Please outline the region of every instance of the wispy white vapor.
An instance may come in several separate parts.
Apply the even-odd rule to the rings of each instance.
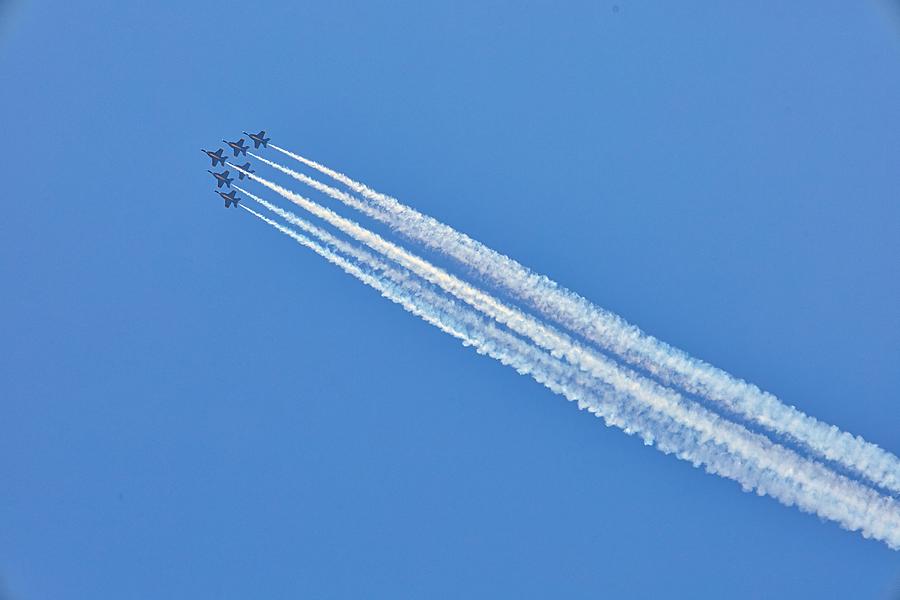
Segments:
[[[302,173],[295,171],[277,163],[269,160],[252,152],[247,152],[250,156],[271,167],[279,171],[288,175],[301,182],[340,201],[346,205],[357,210],[370,217],[384,221],[383,211],[371,204],[363,201],[354,196],[343,191],[323,183]],[[287,152],[271,144],[269,145],[283,152]]]
[[[618,316],[595,305],[543,275],[536,274],[516,261],[495,251],[455,229],[321,164],[270,143],[272,148],[340,182],[367,199],[369,203],[307,176],[257,156],[263,162],[375,219],[382,221],[409,238],[458,260],[486,280],[498,286],[533,308],[540,314],[653,375],[666,385],[675,385],[688,392],[718,403],[730,411],[779,434],[784,435],[819,455],[838,464],[876,484],[896,493],[900,492],[900,459],[876,445],[817,419],[781,402],[775,396],[651,336]]]
[[[900,511],[894,501],[804,458],[737,424],[726,421],[693,402],[686,401],[677,394],[637,375],[580,346],[564,335],[519,312],[361,227],[302,197],[252,174],[252,179],[279,193],[416,274],[549,351],[554,358],[563,358],[569,362],[569,376],[594,378],[629,400],[617,412],[596,411],[610,418],[633,413],[672,424],[668,426],[654,428],[627,421],[620,425],[628,432],[641,432],[646,440],[666,439],[665,449],[697,464],[705,464],[708,470],[739,481],[747,489],[770,495],[789,505],[793,504],[892,545],[900,544]],[[699,449],[708,444],[727,456],[715,458],[702,453]],[[542,382],[551,381],[557,388],[565,384],[542,373]],[[533,373],[535,365],[526,362],[525,366]],[[599,403],[595,398],[591,405],[596,407]]]

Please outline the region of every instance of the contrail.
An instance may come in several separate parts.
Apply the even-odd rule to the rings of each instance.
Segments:
[[[340,201],[350,207],[355,209],[372,218],[384,221],[383,211],[370,204],[360,200],[354,196],[343,191],[323,183],[302,173],[300,173],[269,160],[252,152],[247,152],[250,156],[269,166],[286,174],[303,183]],[[277,148],[279,151],[286,152],[283,149]],[[274,148],[276,146],[269,144]]]
[[[528,328],[536,325],[524,326],[512,319],[502,320],[494,310],[478,304],[457,291],[459,298],[547,348],[556,357],[562,356],[629,397],[634,410],[660,415],[689,433],[667,447],[685,459],[706,465],[708,470],[740,481],[745,488],[770,495],[789,505],[793,504],[840,523],[850,529],[861,529],[864,535],[881,539],[889,545],[900,543],[900,511],[893,499],[883,497],[863,486],[837,474],[736,424],[725,421],[692,402],[685,402],[676,394],[594,357],[593,360],[578,360],[579,352],[589,358],[589,353],[558,341],[558,346],[548,346],[547,338],[554,332],[536,333]],[[253,179],[302,205],[309,203],[312,212],[380,252],[384,252],[359,232],[342,226],[345,220],[275,184],[251,175]],[[726,468],[707,456],[697,455],[696,445],[708,444],[723,448],[729,456],[723,461],[740,465]],[[390,253],[384,254],[431,282],[454,294],[451,286],[442,285],[441,279]],[[645,439],[665,439],[668,430],[662,429],[645,433]],[[632,424],[625,424],[624,429],[638,431]]]
[[[528,374],[552,390],[563,395],[605,418],[608,425],[615,425],[630,433],[639,433],[648,444],[654,443],[665,453],[675,452],[678,457],[698,465],[703,464],[707,471],[739,481],[745,489],[769,494],[789,505],[796,503],[805,510],[813,510],[806,502],[810,494],[809,485],[781,479],[782,475],[769,468],[761,468],[743,461],[743,456],[724,453],[717,443],[694,432],[684,433],[682,427],[653,412],[634,411],[632,399],[618,390],[591,381],[591,388],[585,389],[584,374],[574,370],[576,382],[562,383],[553,375],[554,367],[545,364],[556,364],[556,373],[560,370],[559,361],[539,352],[532,346],[488,324],[460,316],[462,308],[451,301],[441,310],[428,309],[427,304],[440,296],[429,296],[424,308],[416,302],[416,294],[422,292],[413,287],[413,296],[402,288],[387,289],[374,278],[357,269],[344,269],[432,324],[462,340],[464,344],[473,346],[479,351],[515,368],[521,373]],[[842,483],[848,495],[859,494],[859,498],[848,504],[847,497],[837,496],[824,497],[818,489],[812,491],[813,499],[833,502],[842,518],[849,510],[849,520],[833,519],[854,530],[859,519],[870,524],[862,527],[864,535],[883,539],[888,545],[897,544],[897,509],[892,500],[884,498],[844,478]],[[744,431],[751,443],[761,443],[764,450],[775,451],[775,465],[787,459],[800,459],[801,469],[820,469],[828,476],[835,476],[823,467],[797,457],[790,451],[774,445],[763,437]],[[286,228],[255,213],[258,217],[307,246],[312,247]],[[331,252],[316,250],[328,259]],[[571,366],[565,366],[562,371],[574,372]],[[603,392],[598,400],[596,392],[598,388]],[[743,429],[733,424],[724,424],[737,429]],[[614,404],[602,397],[616,399]]]
[[[272,148],[338,181],[369,200],[372,204],[362,202],[349,194],[258,156],[253,156],[269,165],[371,217],[386,223],[402,234],[431,248],[438,250],[471,268],[483,278],[510,293],[553,321],[653,375],[665,384],[678,386],[688,392],[721,404],[730,410],[776,433],[784,435],[812,451],[895,493],[900,492],[900,459],[876,445],[821,421],[779,401],[777,397],[653,337],[613,313],[601,308],[544,276],[538,275],[511,258],[501,254],[445,224],[318,163],[270,143]]]

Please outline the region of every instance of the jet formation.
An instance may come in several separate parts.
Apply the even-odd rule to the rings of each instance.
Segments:
[[[219,190],[224,187],[231,189],[234,178],[230,176],[230,171],[226,169],[221,172],[207,170],[214,178],[216,182],[216,192],[222,197],[225,203],[225,208],[238,205],[241,199],[235,195],[236,191],[232,189],[228,194]],[[224,167],[229,157],[223,155],[224,149],[219,147],[215,152],[205,149],[201,150],[211,159],[213,168],[220,164]],[[244,144],[244,137],[233,142],[222,140],[233,152],[234,157],[245,155],[250,146]],[[256,134],[244,132],[254,144],[254,149],[258,149],[261,145],[265,149],[271,138],[265,137],[267,133],[263,130]],[[238,176],[240,180],[244,179],[247,173],[254,173],[250,162],[239,166]]]

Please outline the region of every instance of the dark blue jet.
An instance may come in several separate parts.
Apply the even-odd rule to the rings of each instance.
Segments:
[[[225,208],[230,208],[233,203],[236,207],[239,203],[240,199],[235,197],[236,191],[232,190],[230,193],[226,194],[220,191],[215,192],[222,197],[225,202]]]
[[[213,175],[217,182],[217,188],[220,188],[224,185],[231,189],[231,183],[233,180],[233,178],[229,178],[230,171],[226,170],[221,173],[218,173],[208,170],[209,173]]]
[[[208,151],[204,149],[201,150],[212,159],[212,166],[214,167],[220,163],[224,166],[226,158],[221,155],[223,151],[220,147],[216,152]]]
[[[251,164],[247,162],[242,166],[240,166],[240,170],[238,171],[239,179],[243,180],[247,174],[244,172],[251,173],[256,173],[250,168]]]
[[[223,140],[228,146],[232,148],[235,157],[239,156],[240,153],[246,155],[246,152],[249,147],[243,145],[244,139],[240,138],[237,142],[230,142],[226,140]]]
[[[258,149],[262,145],[265,149],[270,139],[265,137],[265,131],[263,130],[257,134],[253,134],[246,132],[242,132],[249,137],[255,144],[254,149]]]

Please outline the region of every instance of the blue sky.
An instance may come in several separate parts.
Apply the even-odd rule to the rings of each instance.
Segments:
[[[478,238],[686,350],[757,384],[816,416],[900,453],[900,312],[900,204],[897,199],[900,146],[900,27],[875,3],[805,2],[737,7],[704,3],[552,2],[164,2],[85,1],[76,3],[17,3],[0,15],[0,114],[4,115],[4,207],[0,231],[0,578],[9,598],[587,597],[614,596],[888,598],[900,588],[900,554],[818,519],[739,491],[739,487],[642,446],[523,377],[461,346],[239,211],[223,211],[199,150],[246,130],[267,129],[277,143],[338,168]]]

